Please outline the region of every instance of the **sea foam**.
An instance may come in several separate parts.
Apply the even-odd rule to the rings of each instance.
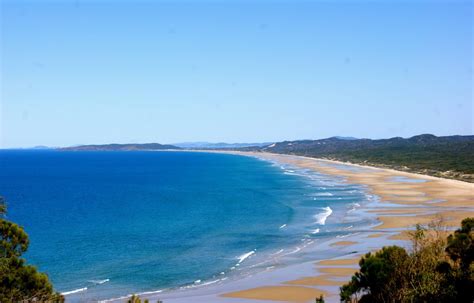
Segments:
[[[240,260],[237,262],[237,265],[241,263],[246,259],[255,253],[255,251],[253,250],[251,251],[241,255],[236,259]]]
[[[110,279],[104,279],[102,280],[89,280],[88,282],[98,285],[103,284],[110,281]]]
[[[89,288],[85,287],[83,288],[81,288],[69,291],[64,292],[60,293],[65,296],[68,295],[81,292],[85,291]]]
[[[319,213],[315,215],[316,223],[321,225],[325,225],[326,220],[332,213],[333,212],[331,208],[329,207],[325,207],[323,208],[324,212],[320,213]]]

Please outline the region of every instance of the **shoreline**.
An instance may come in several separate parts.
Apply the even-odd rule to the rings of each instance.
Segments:
[[[188,284],[171,288],[135,293],[143,298],[159,299],[165,302],[185,302],[191,298],[196,299],[205,293],[207,299],[198,299],[199,302],[228,302],[236,302],[235,299],[226,299],[214,295],[211,293],[219,293],[224,290],[230,292],[256,285],[274,278],[273,271],[286,272],[287,277],[291,277],[296,280],[301,277],[287,272],[291,269],[303,265],[302,271],[311,273],[315,258],[308,259],[306,254],[317,254],[320,261],[330,258],[345,256],[351,253],[351,251],[344,252],[337,247],[333,247],[333,242],[339,242],[353,232],[351,223],[344,224],[347,228],[331,226],[341,218],[346,217],[349,212],[357,213],[360,206],[353,202],[365,203],[369,201],[365,188],[354,184],[347,184],[341,181],[339,177],[316,174],[297,167],[262,159],[254,159],[265,163],[265,165],[272,166],[277,174],[285,174],[296,175],[301,178],[302,185],[314,188],[315,196],[306,200],[320,200],[324,205],[316,205],[307,216],[316,226],[306,225],[306,235],[301,234],[301,238],[294,238],[296,242],[288,246],[283,246],[278,248],[258,251],[259,260],[251,260],[244,269],[245,274],[241,275],[237,272],[225,276],[225,282],[212,279],[204,279],[197,284]],[[337,203],[338,192],[349,196],[349,201],[334,207],[331,203]],[[297,298],[300,290],[309,294],[308,290],[300,287],[285,287],[285,290],[292,291]],[[371,226],[362,220],[357,220],[353,224],[363,231]],[[102,302],[122,302],[132,294],[101,301]],[[287,224],[292,228],[301,221],[297,221]],[[329,216],[332,221],[330,225],[325,221]],[[333,208],[329,213],[324,204]],[[280,278],[281,282],[289,282],[289,280]],[[287,228],[286,223],[278,228]],[[265,267],[254,267],[266,263]],[[331,198],[332,194],[327,192],[332,192],[337,197]],[[322,244],[324,245],[324,249],[317,249]],[[373,217],[370,213],[363,217],[369,217]],[[248,272],[249,268],[257,269]],[[324,253],[324,259],[319,253]],[[330,255],[326,251],[331,251]],[[256,281],[254,277],[261,281]],[[259,277],[263,274],[263,278]]]
[[[361,184],[368,186],[368,190],[379,198],[381,205],[368,210],[376,215],[381,224],[371,228],[375,232],[397,231],[396,235],[391,235],[387,240],[406,240],[407,236],[406,232],[411,229],[416,223],[426,224],[440,216],[442,216],[447,228],[458,228],[462,219],[474,215],[474,184],[457,180],[448,179],[389,169],[372,167],[332,160],[311,158],[307,157],[266,153],[237,153],[239,154],[274,159],[310,169],[326,174],[342,176],[350,183]],[[352,268],[345,268],[345,274],[342,266],[319,270],[319,275],[300,280],[293,283],[304,285],[313,280],[312,285],[320,286],[330,282],[334,282],[339,274],[346,277],[346,283],[350,279]],[[358,243],[349,237],[346,241],[341,241],[332,245],[352,245]],[[336,301],[334,292],[329,298],[328,302]],[[395,181],[396,177],[404,177],[408,179]],[[379,248],[389,243],[382,241]],[[234,295],[245,295],[245,290]],[[377,238],[376,234],[372,234]]]
[[[364,231],[341,238],[318,243],[319,250],[336,249],[340,252],[337,257],[320,259],[315,255],[313,261],[295,264],[283,268],[257,273],[253,276],[243,278],[221,284],[207,286],[199,288],[152,295],[143,295],[143,298],[158,299],[173,303],[188,302],[192,300],[196,302],[269,302],[273,301],[294,302],[313,302],[315,297],[324,294],[326,302],[339,302],[338,287],[349,281],[351,275],[355,272],[360,256],[370,251],[376,250],[386,245],[397,245],[406,246],[406,231],[411,229],[415,223],[427,223],[439,214],[446,216],[446,224],[452,228],[457,228],[462,217],[474,216],[474,184],[462,181],[363,165],[325,159],[320,159],[298,156],[256,152],[218,151],[191,150],[185,152],[199,152],[222,153],[254,157],[267,161],[290,165],[328,175],[344,178],[344,183],[364,185],[369,193],[379,198],[379,202],[367,205],[363,211],[374,215],[380,223]],[[399,181],[392,178],[406,178]]]
[[[347,183],[359,184],[366,186],[369,193],[373,194],[380,199],[378,205],[367,206],[366,211],[373,213],[381,224],[374,226],[364,235],[355,235],[327,243],[322,245],[332,245],[346,251],[342,258],[319,260],[323,265],[312,267],[312,273],[302,270],[299,279],[289,279],[275,283],[271,278],[263,285],[242,285],[238,291],[230,291],[224,288],[216,291],[213,295],[205,297],[208,302],[235,302],[240,299],[244,302],[257,302],[285,301],[290,302],[299,301],[303,302],[310,301],[319,294],[324,294],[327,302],[338,302],[338,287],[349,281],[350,277],[357,267],[358,260],[362,254],[378,249],[386,245],[407,245],[406,231],[412,229],[415,223],[427,223],[432,220],[438,215],[446,216],[446,225],[453,229],[458,227],[461,219],[470,216],[474,216],[474,184],[462,181],[388,169],[349,163],[339,161],[298,156],[257,152],[211,151],[213,152],[255,157],[280,163],[293,165],[329,175],[343,177]],[[351,250],[356,250],[360,253],[356,258],[352,257],[350,262],[346,260]],[[405,177],[405,180],[392,180],[396,177]],[[166,302],[185,302],[178,300],[166,300]],[[286,288],[287,284],[298,288]],[[266,275],[261,275],[259,279],[265,279]]]
[[[330,163],[335,164],[351,166],[366,169],[382,170],[390,172],[397,174],[415,176],[419,178],[435,180],[452,181],[459,184],[469,184],[474,185],[474,183],[469,182],[455,179],[435,176],[412,172],[397,170],[393,168],[389,168],[381,167],[370,165],[364,165],[356,163],[334,160],[323,158],[318,158],[306,156],[302,156],[289,154],[284,154],[265,152],[252,152],[254,151],[247,152],[243,151],[209,150],[166,150],[169,151],[192,152],[200,152],[219,153],[240,155],[254,157],[258,157],[258,155],[275,156],[294,157],[317,161]]]

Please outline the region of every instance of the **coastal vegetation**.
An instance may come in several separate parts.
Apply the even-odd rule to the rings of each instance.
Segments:
[[[438,219],[424,227],[420,225],[410,234],[412,245],[410,250],[395,246],[384,247],[375,253],[368,253],[360,259],[359,264],[360,268],[348,283],[340,287],[340,294],[341,302],[349,303],[410,302],[474,302],[474,218],[467,218],[462,221],[460,228],[446,238],[446,232],[442,226],[442,220]]]
[[[142,303],[142,302],[141,298],[137,295],[132,295],[127,301],[127,303]],[[149,301],[150,300],[147,299],[143,300],[143,303],[149,303]]]
[[[60,302],[64,302],[64,297],[55,291],[46,274],[38,272],[34,266],[26,264],[26,261],[21,256],[27,251],[29,243],[28,236],[24,229],[15,223],[6,219],[6,204],[4,198],[0,196],[0,298],[0,302],[5,303],[21,302],[25,303],[32,302],[49,302],[53,303]]]
[[[439,137],[429,134],[425,134],[405,139],[399,137],[377,140],[334,137],[320,140],[309,140],[287,141],[276,143],[263,147],[246,148],[240,150],[270,152],[328,159],[393,169],[461,180],[470,182],[474,182],[474,136],[451,136]]]
[[[149,301],[148,299],[144,299],[142,300],[139,296],[134,294],[128,300],[127,298],[127,303],[149,303]],[[157,300],[156,303],[163,303],[163,301],[159,300]]]

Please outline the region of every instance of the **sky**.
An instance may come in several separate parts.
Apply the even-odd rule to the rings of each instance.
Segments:
[[[407,137],[424,133],[439,135],[473,135],[473,3],[469,1],[389,0],[303,1],[299,0],[129,1],[43,1],[1,0],[1,63],[0,148],[42,146],[68,146],[80,144],[208,141],[213,142],[262,142],[347,136],[370,138]]]

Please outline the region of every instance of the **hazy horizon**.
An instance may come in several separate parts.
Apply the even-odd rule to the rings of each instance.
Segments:
[[[240,142],[224,141],[193,141],[171,142],[145,141],[143,142],[136,141],[124,142],[113,142],[85,143],[80,143],[68,145],[46,145],[42,144],[30,146],[14,147],[0,147],[0,149],[23,149],[46,148],[56,148],[71,147],[87,145],[97,145],[120,144],[137,144],[158,143],[164,145],[182,145],[186,144],[190,145],[195,144],[213,145],[224,144],[234,145],[243,144],[261,144],[266,143],[268,144],[286,141],[314,140],[319,140],[332,138],[336,137],[340,138],[363,139],[369,139],[373,140],[384,139],[389,139],[402,136],[375,138],[358,138],[350,136],[342,136],[337,135],[321,138],[299,138],[289,139],[277,141],[266,141],[256,142],[244,141]],[[471,135],[460,135],[456,134],[448,135],[444,135],[428,134],[429,135],[434,135],[438,137],[451,136],[473,136]],[[427,135],[427,132],[423,134],[418,134],[411,136],[401,137],[405,139],[421,135]]]
[[[272,142],[345,136],[374,139],[412,136],[427,133],[439,135],[473,135],[472,2],[468,1],[281,1],[180,1],[176,2],[82,1],[6,1],[1,2],[1,62],[0,148],[118,143],[237,142]]]

